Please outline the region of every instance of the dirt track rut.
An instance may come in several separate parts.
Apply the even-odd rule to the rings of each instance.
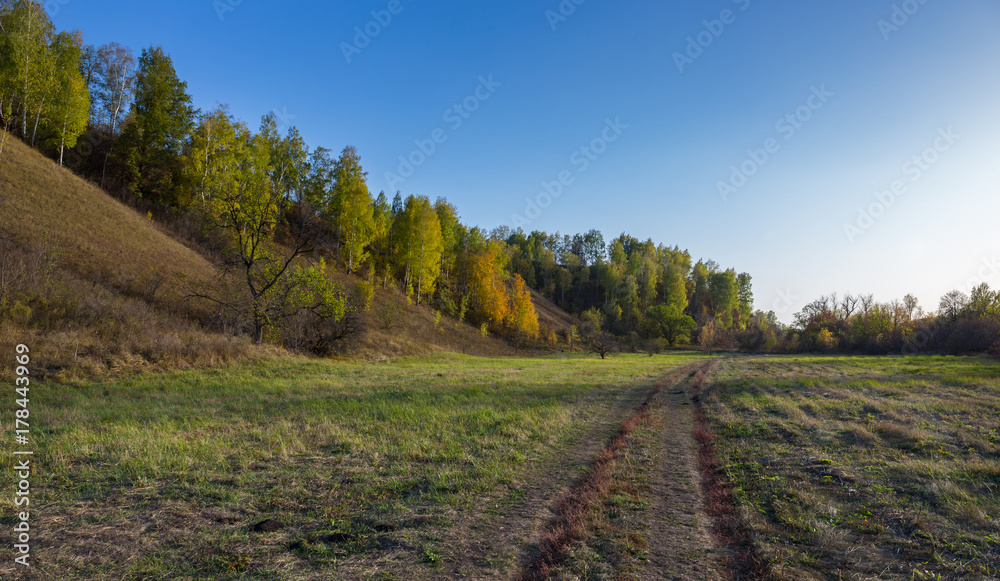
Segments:
[[[666,580],[694,580],[703,581],[724,578],[721,565],[722,553],[716,546],[711,532],[712,522],[706,513],[699,469],[697,444],[692,435],[695,425],[691,395],[692,384],[701,377],[692,373],[662,393],[655,415],[662,424],[659,452],[660,469],[653,484],[652,501],[647,519],[646,537],[650,546],[648,565],[640,577],[643,581]]]

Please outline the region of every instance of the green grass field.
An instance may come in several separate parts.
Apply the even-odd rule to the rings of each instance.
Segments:
[[[138,375],[126,380],[35,385],[31,392],[33,570],[25,579],[453,579],[459,569],[478,579],[509,578],[532,542],[551,502],[581,478],[617,429],[667,373],[705,359],[695,352],[654,356],[490,358],[443,355],[365,364],[284,358],[221,368]],[[995,579],[1000,565],[1000,363],[973,358],[725,357],[704,380],[702,400],[719,460],[734,489],[740,518],[773,579]],[[639,423],[610,466],[611,479],[586,516],[587,533],[570,544],[566,562],[554,571],[565,578],[640,579],[666,541],[650,536],[654,519],[676,518],[652,496],[656,477],[667,486],[691,487],[695,482],[663,481],[656,448],[664,439],[664,417],[655,411]],[[0,499],[0,525],[9,529],[16,521],[12,498]],[[14,487],[11,455],[5,452],[0,470],[0,489]],[[7,579],[14,571],[9,559],[0,564],[0,576]],[[276,530],[252,530],[262,522]]]
[[[743,517],[761,555],[771,562],[773,579],[1000,579],[1000,361],[976,358],[765,357],[727,359],[718,369],[706,403],[721,461],[734,486]]]
[[[48,579],[323,578],[339,570],[346,578],[418,578],[398,571],[415,567],[430,579],[450,553],[441,542],[453,528],[518,500],[530,474],[581,439],[594,419],[623,399],[639,397],[671,367],[696,361],[697,354],[680,354],[651,357],[484,359],[454,355],[396,360],[388,363],[346,363],[288,360],[236,365],[216,370],[142,375],[125,381],[39,385],[31,390],[32,445],[35,452],[33,528],[38,530],[36,573]],[[13,486],[10,455],[4,454],[0,489]],[[280,522],[281,531],[256,533],[248,528],[266,519]],[[3,525],[13,524],[14,506],[5,496],[0,515]]]

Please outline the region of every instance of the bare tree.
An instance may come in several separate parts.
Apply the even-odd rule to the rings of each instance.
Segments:
[[[829,310],[833,315],[835,319],[840,319],[842,315],[838,312],[839,310],[839,301],[837,293],[833,291],[829,298]]]
[[[892,316],[894,328],[897,328],[909,320],[909,315],[905,304],[901,302],[897,299],[893,299],[890,303],[886,304],[886,307]]]
[[[873,293],[870,293],[866,295],[859,295],[857,299],[860,305],[860,309],[862,313],[868,315],[875,304]]]
[[[603,360],[614,348],[618,344],[610,333],[600,331],[588,337],[587,344],[590,351],[600,355]]]
[[[844,314],[844,318],[848,320],[852,317],[856,310],[858,305],[859,299],[848,292],[841,300],[840,308]]]
[[[919,307],[917,298],[911,294],[907,294],[902,301],[907,314],[907,320],[912,321],[916,315],[918,318],[922,311]]]

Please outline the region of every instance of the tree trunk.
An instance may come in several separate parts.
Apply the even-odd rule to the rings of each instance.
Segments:
[[[33,131],[31,139],[31,144],[34,148],[37,134],[37,131],[40,119],[40,116],[44,106],[45,98],[43,97],[40,103],[34,124]]]
[[[110,146],[106,152],[105,159],[103,165],[102,171],[101,186],[102,190],[104,188],[106,169],[107,164],[110,153]]]

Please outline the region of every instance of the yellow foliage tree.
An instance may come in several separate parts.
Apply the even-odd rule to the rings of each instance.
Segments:
[[[532,301],[530,292],[520,274],[513,274],[510,290],[510,306],[508,312],[507,326],[515,337],[526,339],[534,339],[538,337],[539,331],[538,317]]]
[[[501,330],[509,315],[510,303],[508,299],[502,259],[504,252],[498,241],[490,241],[486,246],[470,257],[468,270],[469,276],[470,319],[474,322],[481,322],[496,330]]]

